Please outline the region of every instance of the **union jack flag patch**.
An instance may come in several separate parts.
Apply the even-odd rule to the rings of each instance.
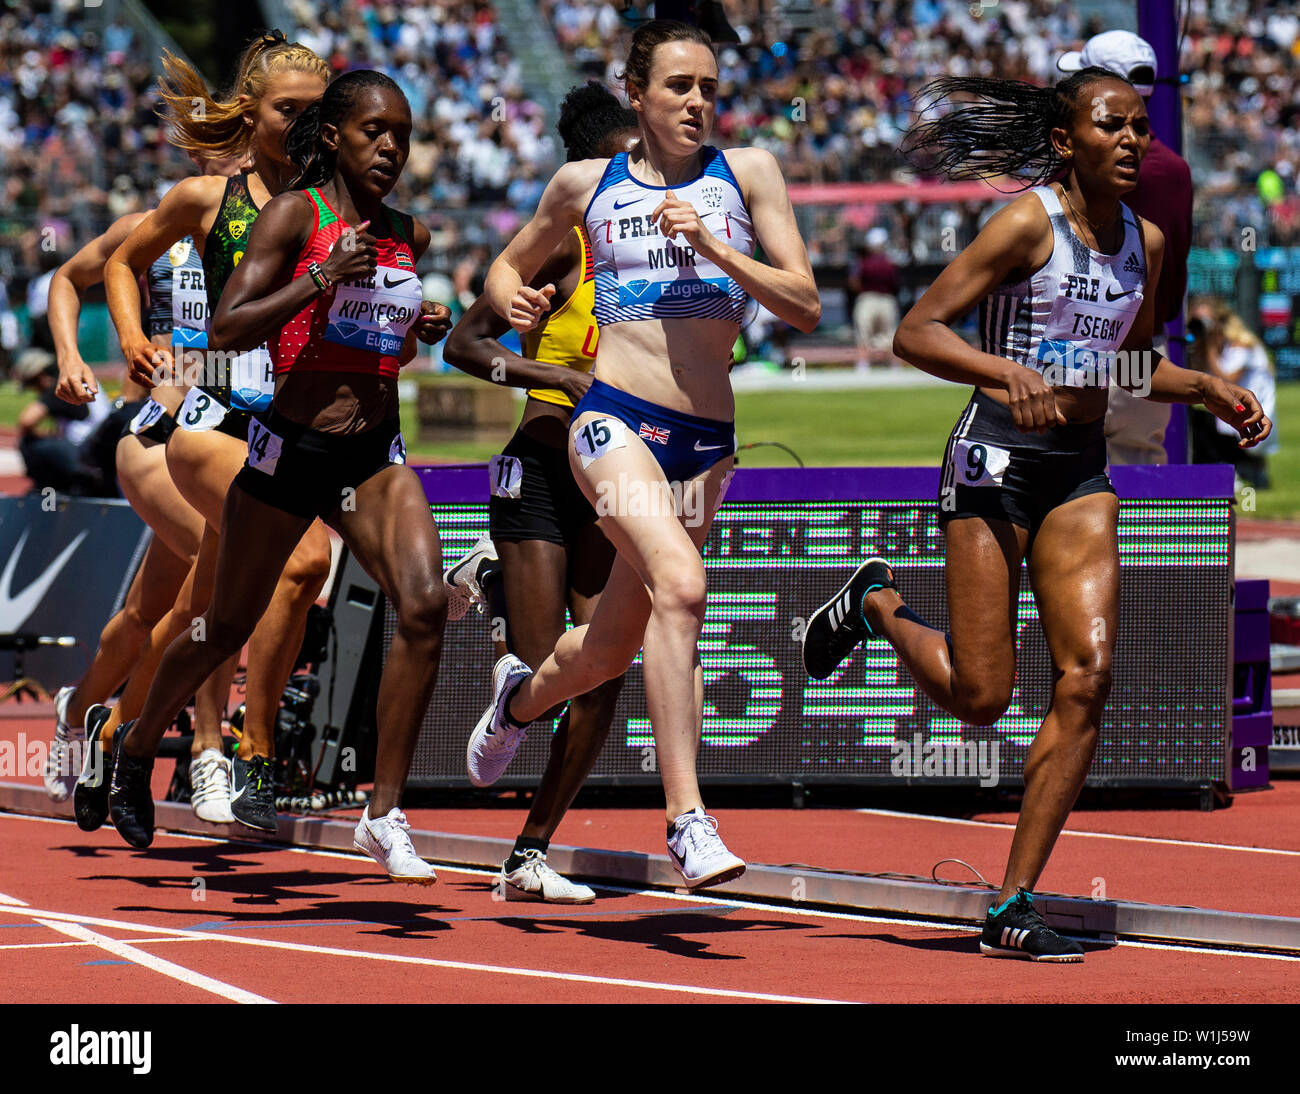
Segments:
[[[641,439],[665,445],[669,443],[670,430],[642,422],[639,428],[638,435]]]

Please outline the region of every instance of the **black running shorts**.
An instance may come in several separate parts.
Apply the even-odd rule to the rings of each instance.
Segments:
[[[489,530],[493,541],[518,541],[539,540],[565,545],[573,543],[581,530],[596,520],[596,513],[573,478],[565,449],[549,447],[518,430],[500,455],[490,461],[491,491],[489,501]]]
[[[330,516],[362,483],[391,465],[405,463],[405,450],[397,417],[364,433],[349,435],[330,434],[309,428],[283,417],[273,408],[266,414],[264,423],[254,418],[249,421],[247,437],[250,452],[234,483],[251,496],[278,509],[305,518]]]
[[[972,517],[1006,521],[1029,530],[1033,536],[1050,510],[1076,498],[1096,493],[1115,493],[1107,473],[1104,419],[1055,427],[1045,433],[1024,433],[1016,427],[1011,410],[977,389],[950,435],[943,460],[938,499],[938,519],[941,529],[951,520]]]

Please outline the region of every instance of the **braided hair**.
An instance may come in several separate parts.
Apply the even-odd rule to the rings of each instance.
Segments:
[[[1122,76],[1092,65],[1078,71],[1051,87],[1041,87],[1023,82],[976,77],[941,77],[926,85],[916,97],[919,116],[935,115],[912,126],[905,135],[899,150],[917,169],[953,180],[1009,176],[1020,180],[1026,187],[1037,186],[1057,177],[1066,164],[1051,142],[1051,130],[1068,127],[1086,86],[1100,79],[1124,81]]]
[[[604,85],[595,81],[588,81],[585,85],[572,87],[561,102],[557,128],[566,149],[566,158],[568,162],[601,157],[601,147],[611,134],[619,130],[639,128],[636,111],[621,105],[617,97]]]
[[[285,142],[286,157],[300,170],[288,189],[304,189],[325,184],[333,177],[337,152],[326,147],[320,140],[321,128],[328,123],[339,129],[354,109],[362,92],[370,88],[394,92],[407,104],[406,96],[389,76],[374,70],[356,70],[338,77],[328,85],[322,98],[303,111],[295,120],[286,135]]]

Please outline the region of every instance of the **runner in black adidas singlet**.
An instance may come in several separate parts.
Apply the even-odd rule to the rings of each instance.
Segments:
[[[269,201],[212,320],[213,342],[240,349],[268,339],[275,364],[275,403],[266,417],[250,427],[247,461],[234,482],[223,517],[215,590],[206,617],[207,643],[179,639],[168,648],[145,706],[117,750],[110,807],[120,834],[134,846],[148,846],[153,832],[149,777],[158,741],[187,694],[223,657],[240,649],[274,592],[278,570],[317,516],[327,520],[385,592],[398,620],[380,682],[377,716],[378,740],[374,790],[354,836],[354,845],[375,857],[391,879],[428,885],[435,875],[413,850],[400,801],[419,729],[435,682],[446,610],[438,533],[418,477],[406,464],[398,417],[397,370],[415,355],[417,339],[432,344],[449,328],[450,309],[422,299],[415,265],[430,243],[427,228],[383,204],[409,156],[410,108],[394,81],[378,72],[359,71],[340,76],[294,124],[286,146],[300,169],[296,189]]]
[[[151,345],[142,327],[134,279],[178,240],[190,235],[203,254],[210,307],[239,259],[257,209],[292,178],[294,169],[285,156],[284,136],[293,119],[323,92],[329,68],[307,48],[287,41],[277,31],[252,43],[241,56],[231,99],[212,100],[201,77],[186,64],[166,54],[160,87],[174,144],[192,153],[250,156],[254,167],[229,179],[184,179],[163,198],[153,216],[132,234],[110,259],[105,276],[110,309],[133,377],[148,385],[179,383],[188,389],[177,415],[178,428],[167,444],[168,469],[180,492],[205,517],[206,527],[198,558],[177,605],[157,627],[125,694],[99,736],[111,741],[121,718],[141,709],[163,652],[208,606],[215,567],[218,531],[226,494],[246,455],[246,407],[257,404],[262,373],[246,353],[235,359],[208,351],[190,351],[173,367],[172,355]],[[263,830],[276,829],[271,763],[280,700],[301,644],[307,613],[328,576],[330,557],[328,534],[319,524],[306,535],[281,575],[279,587],[251,642],[243,739],[232,761],[232,811],[239,822]],[[93,807],[107,808],[107,787],[96,785]]]
[[[1105,470],[1104,414],[1112,381],[1160,401],[1200,403],[1237,429],[1246,448],[1265,438],[1272,427],[1250,391],[1173,365],[1152,351],[1154,295],[1146,291],[1159,277],[1164,241],[1157,227],[1127,211],[1120,198],[1134,187],[1150,138],[1143,100],[1127,81],[1091,67],[1048,89],[999,80],[949,78],[934,82],[920,97],[927,121],[910,131],[905,148],[954,177],[1016,175],[1038,186],[996,214],[900,323],[894,354],[941,378],[977,387],[949,441],[940,488],[939,519],[945,531],[949,634],[931,627],[905,608],[886,560],[870,559],[810,621],[804,644],[805,664],[813,678],[828,678],[863,637],[885,637],[921,687],[938,705],[970,725],[991,726],[1008,707],[1015,683],[1015,633],[1022,559],[1028,559],[1029,578],[1056,676],[1050,707],[1025,760],[1023,803],[1000,893],[986,918],[980,945],[987,956],[1080,962],[1083,949],[1048,928],[1033,905],[1032,892],[1089,770],[1110,685],[1119,598],[1118,502]],[[970,347],[950,326],[979,305],[981,348]]]
[[[567,631],[535,674],[516,658],[504,657],[494,669],[494,701],[475,729],[470,751],[487,774],[503,769],[524,726],[564,701],[623,673],[642,647],[647,703],[666,800],[669,851],[688,886],[715,885],[744,871],[744,862],[726,848],[703,808],[695,769],[703,716],[703,677],[698,648],[707,585],[699,551],[732,473],[734,404],[727,371],[747,296],[752,296],[786,322],[810,332],[821,317],[819,296],[777,161],[756,147],[719,151],[705,144],[714,119],[718,64],[707,34],[687,24],[652,20],[635,31],[626,68],[628,100],[640,119],[641,140],[631,154],[564,165],[550,182],[535,215],[492,266],[485,288],[495,310],[525,332],[548,310],[551,286],[533,290],[527,283],[573,227],[583,225],[594,252],[596,318],[601,327],[595,380],[573,414],[569,465],[619,554],[591,623]],[[768,263],[751,257],[760,242]]]
[[[127,680],[153,628],[172,606],[199,551],[204,518],[180,496],[168,473],[163,447],[174,423],[170,414],[140,385],[126,377],[121,395],[137,408],[116,447],[117,475],[123,494],[155,533],[128,591],[123,608],[105,626],[88,670],[76,686],[60,689],[55,699],[56,729],[45,772],[46,790],[54,800],[65,800],[81,771],[86,732],[96,734],[109,709],[101,704]],[[148,214],[139,212],[120,218],[106,233],[85,246],[57,271],[51,283],[49,318],[59,360],[59,396],[77,403],[92,398],[97,382],[79,354],[76,332],[82,293],[102,280],[105,260]],[[204,330],[191,285],[202,289],[202,270],[189,239],[173,246],[150,266],[146,280],[149,333],[153,344],[169,348],[177,341],[195,341]],[[228,778],[221,755],[221,721],[228,700],[233,664],[204,683],[196,695],[191,774],[191,804],[199,818],[217,823],[230,821]],[[206,174],[226,176],[238,168],[237,161],[192,157]]]
[[[549,313],[523,340],[524,357],[511,353],[497,339],[511,328],[481,296],[458,323],[444,350],[444,360],[480,378],[530,390],[516,435],[490,463],[489,548],[478,548],[461,567],[466,582],[489,549],[499,554],[499,574],[482,592],[494,616],[506,620],[506,639],[498,643],[498,657],[508,650],[531,667],[539,666],[564,632],[566,607],[575,625],[589,623],[614,561],[614,549],[596,524],[596,513],[574,480],[565,451],[573,408],[589,387],[598,344],[597,324],[593,315],[595,273],[585,232],[576,227],[531,281],[535,289],[556,285]],[[545,861],[550,840],[591,769],[606,739],[622,681],[621,675],[570,701],[551,740],[549,759],[512,854],[503,866],[500,884],[505,899],[581,904],[595,899],[593,890],[560,877]],[[609,157],[629,149],[638,136],[637,116],[600,83],[572,89],[561,104],[558,126],[570,161]]]

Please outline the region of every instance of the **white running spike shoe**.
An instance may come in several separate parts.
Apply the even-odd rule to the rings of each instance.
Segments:
[[[409,835],[410,826],[403,812],[395,807],[383,818],[371,819],[368,804],[354,832],[354,848],[370,855],[384,868],[392,881],[410,884],[430,885],[436,882],[436,873],[415,851]]]
[[[520,726],[507,717],[505,709],[509,698],[520,684],[533,674],[523,661],[508,653],[495,664],[493,671],[493,699],[472,733],[467,746],[467,769],[472,785],[485,788],[496,782],[506,770],[527,735],[527,726]]]
[[[207,748],[190,764],[191,806],[196,817],[206,822],[215,824],[232,823],[235,819],[231,809],[231,770],[229,760],[217,748]]]
[[[669,854],[688,887],[695,889],[723,883],[740,877],[746,869],[746,863],[729,851],[717,833],[717,820],[707,814],[698,806],[694,811],[678,816],[674,822],[674,831],[667,841]]]
[[[480,614],[485,610],[485,599],[477,579],[479,565],[486,558],[496,563],[497,557],[491,538],[484,536],[472,547],[469,552],[453,563],[444,572],[443,579],[449,602],[447,622],[455,622],[463,618],[471,606],[477,606]]]
[[[69,798],[77,781],[85,756],[86,731],[83,725],[72,726],[67,723],[67,707],[75,688],[64,687],[59,689],[54,699],[56,726],[44,767],[43,780],[46,793],[52,801],[61,802]]]
[[[503,864],[500,879],[501,889],[506,901],[536,901],[561,904],[582,904],[594,902],[596,893],[589,887],[571,882],[550,867],[545,853],[535,848],[529,848],[523,853],[524,863],[514,870],[507,873]]]

